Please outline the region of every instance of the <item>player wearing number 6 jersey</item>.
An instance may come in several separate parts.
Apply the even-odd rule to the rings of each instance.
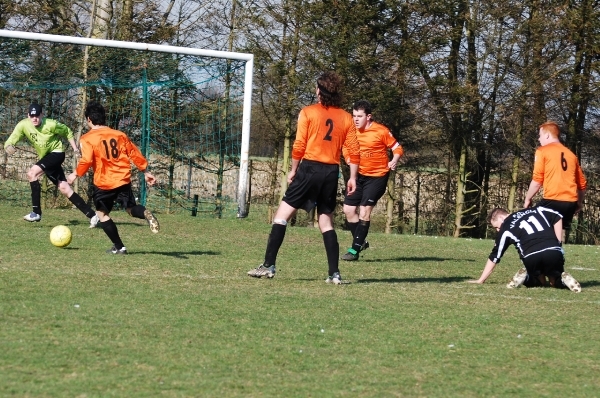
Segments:
[[[317,79],[316,93],[319,103],[302,108],[299,115],[296,138],[293,146],[291,171],[287,175],[290,184],[274,217],[271,232],[268,239],[264,262],[258,267],[249,271],[248,276],[260,278],[264,276],[271,278],[276,274],[275,261],[285,235],[287,223],[296,210],[301,208],[307,211],[317,207],[318,221],[326,251],[329,269],[328,283],[342,284],[339,269],[339,245],[333,225],[333,213],[335,209],[339,174],[339,166],[341,154],[349,165],[351,174],[347,184],[347,194],[352,194],[356,187],[356,177],[359,161],[359,148],[352,116],[341,108],[341,79],[333,72],[326,72]]]
[[[547,276],[550,285],[556,288],[568,288],[575,292],[579,292],[581,288],[579,283],[568,273],[564,271],[564,253],[562,249],[560,239],[562,231],[562,216],[557,211],[540,206],[536,206],[509,214],[505,209],[499,208],[494,209],[489,213],[488,221],[498,232],[493,249],[488,259],[480,278],[469,282],[483,284],[492,272],[509,246],[514,243],[525,269],[516,274],[508,287],[517,287],[522,284],[528,287],[545,286]]]
[[[541,147],[536,150],[532,180],[525,198],[524,207],[530,207],[533,196],[543,187],[543,199],[538,205],[557,210],[563,217],[563,232],[560,239],[565,242],[568,236],[574,214],[578,213],[582,208],[587,183],[575,154],[559,142],[559,126],[553,122],[546,122],[539,127],[539,140]]]
[[[115,202],[120,203],[130,216],[147,220],[152,232],[157,233],[159,229],[159,223],[153,214],[142,205],[137,205],[131,186],[131,161],[143,173],[146,181],[150,185],[155,185],[156,179],[147,169],[148,163],[137,147],[131,142],[125,133],[106,126],[106,118],[104,106],[96,102],[89,102],[86,108],[85,114],[90,131],[81,138],[80,143],[82,155],[74,172],[68,176],[67,180],[71,185],[76,178],[84,175],[90,167],[94,170],[93,185],[93,198],[100,225],[113,244],[112,248],[106,252],[114,254],[127,254],[127,250],[120,237],[115,223],[109,216]]]

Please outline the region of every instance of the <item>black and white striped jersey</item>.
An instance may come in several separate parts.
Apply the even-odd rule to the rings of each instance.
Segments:
[[[496,238],[494,247],[489,257],[494,263],[498,263],[508,247],[513,243],[518,251],[521,259],[546,250],[555,250],[562,251],[561,243],[557,238],[554,229],[554,225],[563,217],[556,211],[545,207],[538,206],[529,208],[510,214],[504,221]]]

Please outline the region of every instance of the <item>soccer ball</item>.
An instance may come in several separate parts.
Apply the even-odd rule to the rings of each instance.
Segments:
[[[51,230],[50,235],[50,241],[54,246],[59,247],[64,247],[68,246],[71,242],[72,238],[72,234],[70,230],[67,226],[62,225],[58,225]]]

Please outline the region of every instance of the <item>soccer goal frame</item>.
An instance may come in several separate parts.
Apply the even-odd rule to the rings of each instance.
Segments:
[[[249,179],[249,173],[248,169],[251,111],[253,64],[254,58],[253,54],[212,50],[165,45],[110,40],[46,34],[7,30],[0,30],[0,37],[8,38],[61,43],[126,49],[155,52],[171,53],[245,61],[242,121],[242,132],[240,152],[240,160],[237,196],[238,207],[237,218],[247,217],[248,213],[247,198]]]

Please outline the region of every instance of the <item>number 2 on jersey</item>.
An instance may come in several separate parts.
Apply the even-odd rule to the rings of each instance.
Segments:
[[[329,127],[329,128],[326,135],[325,134],[324,140],[328,141],[332,141],[332,137],[331,134],[334,127],[334,124],[332,119],[327,119],[325,124]]]
[[[110,146],[110,151],[108,146],[106,140],[102,140],[102,142],[105,148],[106,154],[106,156],[109,160],[111,157],[115,159],[119,157],[119,152],[118,147],[117,140],[113,138],[112,140],[111,138],[109,142]]]

